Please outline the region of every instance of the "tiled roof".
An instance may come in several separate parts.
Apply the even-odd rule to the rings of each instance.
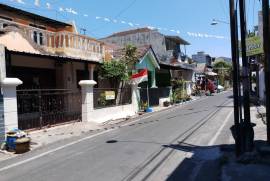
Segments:
[[[143,58],[147,52],[148,52],[151,47],[151,45],[145,45],[141,46],[137,46],[137,50],[138,56],[139,58]],[[117,59],[117,58],[121,58],[124,54],[124,49],[123,47],[115,46],[117,48],[113,50],[113,57]]]
[[[115,33],[107,37],[107,38],[121,36],[125,36],[131,34],[146,32],[148,32],[153,31],[153,30],[146,27],[144,28],[140,28],[124,31]]]
[[[70,24],[66,23],[52,19],[42,16],[32,13],[16,8],[12,7],[2,3],[0,3],[0,10],[2,10],[17,14],[23,16],[33,19],[36,19],[43,22],[48,25],[59,27],[73,26]]]

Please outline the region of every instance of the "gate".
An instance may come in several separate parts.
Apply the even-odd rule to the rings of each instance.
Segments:
[[[1,91],[0,92],[0,145],[5,139],[5,130],[4,117],[4,113],[3,102],[3,98],[2,91]],[[1,89],[1,88],[0,86],[0,91]]]
[[[17,93],[18,115],[18,125],[19,129],[23,130],[34,129],[39,129],[53,125],[74,121],[81,121],[81,91],[74,91],[63,89],[54,89],[42,90],[44,89],[38,90],[34,89],[32,90],[18,90]]]
[[[149,95],[149,102],[150,106],[158,106],[159,104],[159,99],[161,98],[165,98],[170,97],[170,95],[171,89],[168,87],[164,87],[162,88],[150,88],[148,89]],[[145,88],[141,88],[140,91],[140,101],[145,103],[146,101],[147,103],[147,89]]]

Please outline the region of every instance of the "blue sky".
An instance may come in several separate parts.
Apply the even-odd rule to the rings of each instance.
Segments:
[[[229,13],[228,0],[60,0],[0,0],[0,2],[4,3],[32,12],[55,19],[68,22],[74,20],[79,28],[85,28],[87,35],[95,38],[99,38],[107,36],[113,33],[138,27],[152,26],[161,28],[160,32],[165,34],[174,35],[178,35],[185,39],[192,44],[186,48],[188,55],[194,54],[198,51],[204,51],[212,56],[231,56],[230,52],[229,27],[227,24],[219,24],[215,26],[210,25],[213,18],[229,22]],[[258,11],[261,5],[259,0],[246,0],[247,8],[247,14],[248,28],[251,29],[258,21]],[[224,36],[222,38],[208,37],[212,35]],[[39,2],[39,6],[35,6],[33,2]],[[198,37],[199,33],[204,37]],[[193,34],[187,33],[196,33],[197,37]]]

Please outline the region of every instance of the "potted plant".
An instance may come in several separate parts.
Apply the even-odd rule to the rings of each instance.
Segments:
[[[170,106],[170,102],[169,101],[165,101],[164,103],[163,101],[163,106],[165,107],[169,107]]]

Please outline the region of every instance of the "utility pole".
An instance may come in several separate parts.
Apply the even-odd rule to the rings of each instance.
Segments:
[[[230,21],[231,41],[231,51],[232,55],[233,71],[233,86],[234,106],[234,130],[235,137],[234,135],[236,146],[236,154],[238,157],[241,153],[241,142],[240,127],[239,120],[240,116],[239,111],[239,88],[238,71],[237,56],[238,46],[238,42],[237,35],[238,31],[237,24],[236,19],[237,21],[237,16],[234,5],[234,0],[230,0],[229,2],[230,12]]]
[[[265,83],[266,101],[266,113],[267,131],[267,141],[269,145],[270,143],[270,97],[269,93],[270,89],[270,77],[269,79],[270,73],[270,58],[269,35],[269,0],[263,0],[262,3],[263,21],[263,37],[264,55],[264,65],[265,79]]]
[[[252,151],[253,147],[253,134],[254,134],[250,119],[250,93],[249,70],[249,66],[247,57],[246,52],[246,37],[247,33],[246,28],[246,21],[245,0],[239,0],[239,6],[241,34],[241,38],[242,58],[242,62],[243,68],[242,66],[243,88],[243,93],[244,119],[244,123],[243,127],[244,131],[244,143],[245,151],[249,152]]]

